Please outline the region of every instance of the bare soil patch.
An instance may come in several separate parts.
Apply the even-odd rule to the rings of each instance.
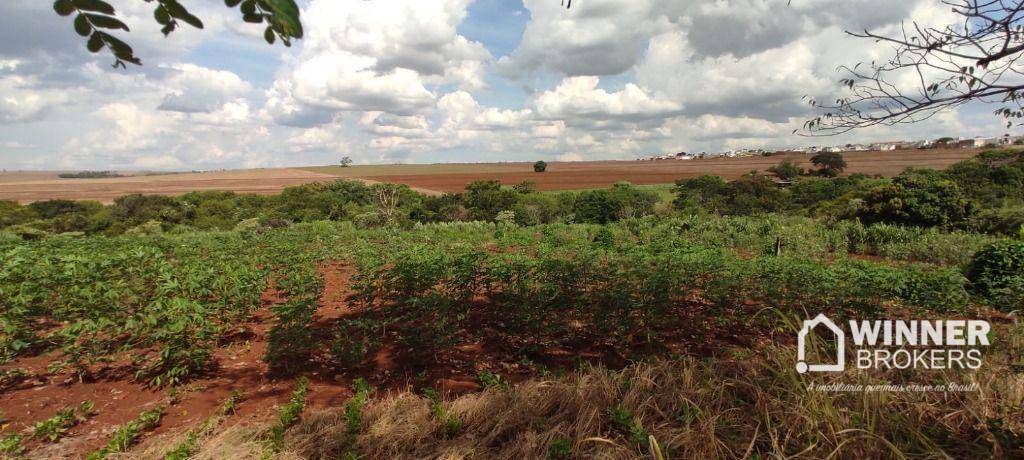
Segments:
[[[619,181],[627,181],[636,184],[668,184],[682,178],[691,178],[706,174],[719,175],[727,179],[735,179],[754,170],[763,172],[785,160],[790,160],[806,168],[812,168],[809,154],[787,154],[768,157],[720,158],[697,160],[615,161],[593,162],[560,162],[550,163],[545,173],[534,173],[531,163],[481,164],[478,171],[473,171],[465,164],[453,165],[449,174],[440,170],[442,165],[423,165],[431,171],[417,175],[407,166],[393,174],[368,175],[363,178],[377,181],[401,183],[411,186],[446,192],[460,192],[469,183],[480,180],[498,180],[507,186],[529,180],[540,190],[576,190],[608,187]],[[843,154],[850,167],[845,172],[887,176],[897,175],[908,167],[941,169],[977,155],[982,150],[970,149],[911,150],[886,152],[850,152]],[[385,170],[378,167],[375,172]]]
[[[51,199],[93,200],[108,203],[121,196],[138,193],[144,194],[179,195],[194,191],[228,190],[240,193],[276,194],[286,187],[310,183],[336,180],[336,176],[299,169],[255,169],[226,171],[137,176],[99,179],[57,179],[55,173],[9,173],[5,180],[0,180],[0,200],[15,200],[23,203]],[[27,175],[30,179],[19,179],[17,175]]]

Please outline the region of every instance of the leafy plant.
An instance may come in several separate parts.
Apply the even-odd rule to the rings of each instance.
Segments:
[[[1004,241],[991,244],[975,254],[974,258],[967,270],[967,277],[970,281],[972,290],[977,294],[989,300],[993,307],[1006,311],[1018,309],[1024,301],[1024,241]]]
[[[309,380],[303,376],[296,380],[296,387],[289,402],[279,411],[277,421],[269,430],[265,443],[266,450],[273,452],[278,452],[281,448],[283,444],[285,431],[298,422],[305,407],[305,398],[308,392]]]
[[[128,422],[117,429],[112,436],[107,445],[100,449],[91,453],[87,456],[87,460],[100,460],[112,454],[124,452],[133,444],[134,444],[143,433],[156,427],[159,423],[164,411],[162,406],[157,407],[143,412],[134,420]]]
[[[637,420],[633,413],[619,406],[616,406],[610,409],[609,413],[612,423],[625,434],[627,435],[629,440],[635,445],[641,447],[643,451],[649,448],[649,436],[647,432]]]
[[[67,408],[59,410],[54,416],[36,423],[32,429],[32,438],[45,440],[50,442],[54,442],[61,438],[67,431],[94,414],[94,404],[90,401],[84,401],[77,407],[77,413],[75,408]]]
[[[567,460],[571,458],[572,454],[572,440],[566,437],[559,437],[550,443],[548,450],[548,459],[553,460]]]

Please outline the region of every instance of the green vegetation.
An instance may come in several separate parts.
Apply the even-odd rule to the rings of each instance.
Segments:
[[[296,387],[289,402],[279,411],[276,423],[269,430],[265,439],[265,450],[269,452],[279,452],[284,442],[284,435],[287,430],[298,422],[305,407],[305,398],[309,390],[309,381],[304,377],[300,377],[296,382]]]
[[[967,275],[970,280],[972,289],[978,294],[990,300],[993,307],[1002,309],[1007,311],[1020,309],[1024,302],[1024,242],[1018,241],[1002,241],[987,246],[976,254],[967,271]]]
[[[997,378],[1013,383],[1022,340],[1018,327],[1002,323],[991,374],[975,374],[998,398],[935,401],[926,395],[901,395],[890,400],[826,399],[807,390],[803,377],[777,371],[792,349],[763,345],[811,311],[856,318],[900,314],[917,317],[968,316],[1018,309],[1024,295],[1024,247],[1010,224],[1024,197],[1013,186],[1021,157],[999,153],[939,171],[908,170],[894,179],[802,177],[786,189],[756,174],[731,182],[708,176],[678,182],[672,211],[658,207],[666,189],[617,184],[609,189],[541,194],[526,185],[508,188],[495,181],[470,184],[465,193],[428,198],[402,186],[341,181],[289,188],[281,196],[265,197],[208,192],[169,197],[128,196],[110,206],[62,201],[0,206],[0,221],[16,236],[0,238],[0,357],[11,364],[2,385],[18,382],[18,359],[48,354],[55,359],[49,371],[82,380],[99,376],[112,361],[127,366],[136,380],[151,387],[181,386],[217,368],[218,350],[240,340],[257,321],[268,327],[264,358],[274,378],[297,378],[295,391],[273,425],[238,444],[258,443],[259,455],[386,458],[439,457],[460,445],[465,456],[487,456],[500,446],[526,459],[648,455],[657,458],[787,455],[873,457],[898,451],[912,456],[987,456],[1015,452],[1021,419]],[[311,375],[362,375],[380,349],[396,364],[395,375],[426,375],[467,345],[480,346],[487,360],[455,370],[488,388],[473,400],[450,400],[431,389],[420,396],[374,396],[367,381],[355,380],[353,397],[331,415],[302,417]],[[340,262],[348,268],[348,310],[341,318],[320,312],[328,282],[323,268]],[[179,459],[195,455],[236,401],[233,395],[224,408],[159,455]],[[124,425],[93,459],[125,450],[161,419],[159,407]],[[37,439],[56,439],[83,414],[63,411],[39,424]],[[579,375],[515,385],[524,376],[548,376],[581,366]],[[793,424],[802,430],[793,438],[767,428]],[[981,413],[987,418],[964,424],[950,414]],[[3,440],[8,453],[20,450],[21,439]],[[981,225],[988,213],[1007,216],[997,224]],[[708,354],[704,362],[679,358],[686,353]],[[281,299],[272,306],[260,300],[266,292]],[[85,234],[56,235],[57,226],[71,230]],[[334,440],[304,439],[303,432]],[[28,228],[44,233],[31,240]],[[400,424],[409,432],[387,432]],[[852,374],[858,380],[883,376]]]
[[[60,410],[53,416],[48,419],[39,422],[35,424],[32,430],[32,438],[45,440],[50,442],[54,442],[61,438],[67,431],[83,421],[94,415],[94,406],[92,402],[88,401],[84,401],[76,408],[67,408]]]
[[[836,177],[844,171],[847,165],[841,153],[833,152],[822,152],[813,156],[811,159],[812,164],[819,169],[815,173],[824,177]]]
[[[544,161],[538,161],[533,164],[533,168],[534,172],[541,173],[546,171],[548,164]]]
[[[165,409],[161,406],[140,413],[137,419],[128,422],[116,430],[109,441],[106,446],[89,454],[86,460],[98,460],[106,458],[112,454],[124,452],[132,445],[134,444],[143,433],[156,427],[159,423]]]

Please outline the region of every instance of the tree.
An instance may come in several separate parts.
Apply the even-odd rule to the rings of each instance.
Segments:
[[[517,198],[517,193],[511,190],[503,189],[500,182],[495,180],[488,181],[475,181],[466,186],[464,197],[464,202],[472,220],[493,221],[499,212],[511,209]]]
[[[540,173],[545,172],[547,167],[547,163],[544,161],[538,161],[534,163],[533,168],[535,172]]]
[[[949,228],[962,223],[969,218],[975,207],[955,181],[948,178],[942,172],[930,170],[909,170],[893,179],[891,184],[883,185],[870,190],[864,200],[863,207],[858,211],[858,215],[864,223],[871,224],[880,222],[921,227],[938,227]]]
[[[129,27],[116,17],[116,9],[105,0],[56,0],[52,6],[59,16],[74,16],[73,25],[76,32],[83,37],[87,37],[86,48],[95,54],[105,48],[115,57],[114,67],[125,68],[126,63],[141,65],[141,61],[127,43],[112,35],[109,31],[122,30],[129,33]],[[291,46],[292,40],[303,38],[303,30],[300,18],[300,11],[294,0],[223,0],[228,8],[239,7],[243,22],[266,25],[263,37],[270,45],[279,40],[286,46]],[[156,4],[153,17],[162,26],[161,30],[167,37],[184,23],[199,29],[205,28],[203,21],[191,13],[177,0],[145,0]]]
[[[349,167],[353,162],[353,160],[348,156],[344,156],[340,161],[340,165],[343,167]]]
[[[804,170],[798,166],[791,160],[784,160],[783,162],[769,168],[768,171],[774,174],[778,178],[782,180],[792,180],[804,174]]]
[[[804,123],[805,130],[826,134],[836,134],[867,126],[911,123],[927,119],[942,110],[976,100],[987,102],[1000,101],[1005,105],[994,112],[1008,119],[1008,125],[1024,116],[1024,83],[1017,76],[1024,70],[1017,62],[1024,54],[1024,35],[1020,32],[1024,23],[1024,4],[1019,1],[989,0],[943,0],[960,19],[954,25],[932,26],[915,22],[892,36],[878,34],[867,30],[849,35],[892,45],[895,53],[890,59],[840,67],[848,75],[840,81],[851,94],[832,103],[820,103],[812,98],[809,103],[825,113]]]
[[[821,152],[812,157],[811,161],[818,169],[818,174],[827,177],[835,177],[842,173],[847,166],[842,154],[835,152]]]

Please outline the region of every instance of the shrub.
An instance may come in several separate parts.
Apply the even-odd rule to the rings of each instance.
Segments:
[[[40,217],[32,208],[18,204],[17,202],[4,200],[0,200],[0,228],[21,224],[37,219]]]
[[[994,308],[1004,310],[1011,310],[1019,308],[1024,300],[1024,241],[1004,241],[991,244],[977,253],[967,270],[967,275],[973,292],[989,300]]]
[[[784,160],[783,162],[769,168],[768,171],[773,173],[777,177],[782,180],[792,180],[804,174],[804,170],[798,166],[791,160]]]
[[[867,223],[883,222],[926,227],[936,226],[946,228],[963,223],[970,215],[974,206],[955,182],[943,176],[940,172],[928,170],[909,170],[894,178],[892,184],[878,187],[870,191],[858,213],[861,220]]]
[[[517,199],[516,192],[502,188],[499,181],[493,180],[489,181],[478,181],[468,184],[464,196],[464,202],[472,220],[494,221],[499,212],[511,209]]]
[[[538,161],[534,163],[533,168],[536,173],[540,173],[545,172],[548,165],[545,161]]]
[[[290,374],[305,366],[316,346],[309,326],[312,322],[317,306],[314,300],[290,301],[284,304],[272,307],[277,321],[269,332],[267,351],[263,361],[268,363],[271,371],[277,373]]]

